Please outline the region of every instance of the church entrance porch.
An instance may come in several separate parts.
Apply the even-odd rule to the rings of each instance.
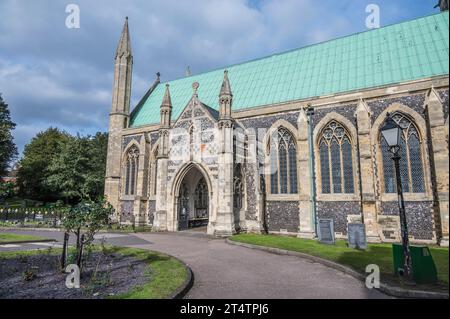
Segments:
[[[206,231],[208,225],[210,212],[209,211],[209,200],[210,202],[208,186],[204,176],[197,168],[193,166],[189,170],[184,177],[180,185],[178,196],[177,210],[178,220],[178,230],[182,231],[190,229],[194,229],[198,231]]]

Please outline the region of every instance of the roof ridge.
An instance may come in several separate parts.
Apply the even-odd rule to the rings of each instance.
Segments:
[[[320,42],[309,44],[302,47],[295,48],[261,57],[241,62],[223,66],[199,73],[188,76],[180,77],[170,80],[162,82],[164,84],[181,80],[189,78],[193,78],[197,76],[214,72],[221,70],[226,69],[245,64],[255,62],[261,60],[268,59],[272,57],[286,54],[305,49],[311,47],[316,46],[335,41],[354,36],[361,34],[372,32],[394,26],[404,24],[410,22],[428,18],[433,16],[444,15],[450,13],[448,11],[441,12],[435,13],[417,18],[396,23],[389,24],[378,28],[361,31],[354,33],[334,38]]]

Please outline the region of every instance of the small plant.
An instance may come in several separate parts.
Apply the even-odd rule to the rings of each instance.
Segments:
[[[28,269],[30,270],[25,270],[22,275],[23,280],[27,282],[29,282],[37,278],[37,275],[34,269]]]
[[[103,199],[96,202],[91,200],[85,200],[65,211],[62,223],[67,233],[74,233],[76,236],[76,254],[77,252],[76,264],[81,268],[82,264],[83,248],[90,245],[94,239],[94,235],[102,228],[109,224],[110,220],[109,218],[113,215],[114,211],[113,206]],[[82,229],[86,229],[85,233],[82,233]]]

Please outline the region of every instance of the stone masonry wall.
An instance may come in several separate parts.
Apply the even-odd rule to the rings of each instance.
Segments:
[[[279,232],[282,230],[286,230],[294,233],[298,232],[299,222],[299,203],[296,201],[268,201],[267,204],[266,220],[269,231]]]

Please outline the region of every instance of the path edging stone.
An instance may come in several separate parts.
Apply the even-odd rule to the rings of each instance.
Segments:
[[[340,271],[364,282],[366,278],[364,275],[348,267],[322,258],[298,252],[287,250],[271,247],[261,246],[245,243],[234,241],[228,238],[225,240],[228,244],[264,251],[280,255],[286,255],[298,257],[310,260]],[[444,293],[414,290],[410,290],[391,286],[384,283],[380,283],[380,287],[378,290],[391,296],[403,298],[416,298],[439,299],[449,299],[449,293]]]

